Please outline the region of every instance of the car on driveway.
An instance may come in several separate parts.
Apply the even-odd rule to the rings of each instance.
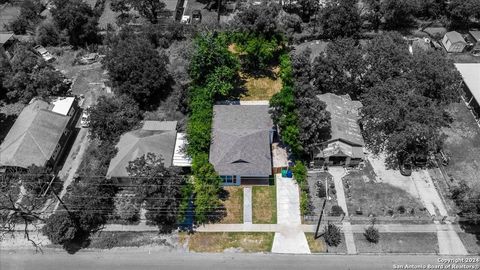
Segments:
[[[80,124],[82,128],[88,128],[89,126],[89,111],[88,113],[89,107],[88,107],[84,109],[81,117]]]
[[[202,19],[202,15],[200,10],[194,10],[192,13],[192,22],[193,24],[197,24],[201,23]]]

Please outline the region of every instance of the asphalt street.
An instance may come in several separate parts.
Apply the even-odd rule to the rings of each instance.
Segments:
[[[151,269],[173,270],[188,269],[202,270],[225,269],[231,270],[242,269],[278,270],[285,269],[291,270],[296,269],[363,269],[367,270],[376,269],[399,269],[398,265],[411,266],[403,269],[433,269],[433,265],[451,265],[439,269],[452,269],[453,265],[458,266],[463,265],[474,266],[470,269],[478,269],[479,263],[448,262],[447,260],[464,259],[468,257],[457,257],[426,255],[301,255],[225,253],[219,254],[170,252],[163,250],[149,250],[145,248],[133,249],[129,248],[104,251],[82,251],[72,255],[60,250],[44,250],[43,254],[34,252],[30,250],[0,251],[0,270],[21,269],[49,270],[64,269],[85,269],[114,270]]]

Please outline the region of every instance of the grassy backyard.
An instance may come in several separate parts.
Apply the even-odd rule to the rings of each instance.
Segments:
[[[343,178],[343,179],[347,201],[348,212],[355,215],[357,210],[361,210],[363,216],[367,217],[371,214],[378,216],[389,216],[426,217],[428,216],[423,205],[418,199],[401,189],[385,183],[376,183],[371,181],[364,173],[357,172],[353,172]]]
[[[325,242],[323,237],[316,239],[314,237],[314,233],[305,233],[306,238],[309,246],[312,253],[347,253],[347,249],[346,247],[344,235],[342,233],[342,240],[340,244],[336,247],[332,247],[327,245]]]
[[[454,122],[452,123],[450,128],[446,128],[443,130],[447,137],[444,144],[444,150],[451,157],[449,165],[446,168],[447,174],[457,180],[464,180],[473,188],[480,190],[480,130],[473,116],[468,109],[463,103],[457,103],[450,106],[450,112],[454,118]]]
[[[253,76],[249,74],[241,73],[240,76],[244,82],[245,93],[241,94],[240,99],[245,101],[260,100],[269,100],[276,93],[280,92],[282,85],[282,80],[278,77],[279,67],[271,68],[271,76]]]
[[[243,223],[243,187],[234,186],[236,187],[230,186],[232,187],[224,187],[227,193],[226,198],[224,198],[223,203],[225,210],[225,217],[218,223],[228,224],[232,224]]]
[[[375,244],[367,241],[364,235],[360,233],[355,233],[354,237],[357,250],[360,253],[438,253],[439,251],[438,242],[436,233],[380,233],[380,238],[379,242]]]
[[[256,233],[252,232],[246,233],[234,233],[232,232],[228,233],[214,232],[210,233],[204,232],[199,232],[189,235],[184,233],[180,234],[180,243],[184,245],[188,244],[188,250],[195,252],[222,252],[233,249],[245,252],[270,252],[272,247],[274,237],[274,233]]]
[[[275,184],[270,186],[253,186],[252,191],[252,215],[253,223],[257,223],[260,224],[264,223],[271,224],[277,224],[276,194],[276,188]]]

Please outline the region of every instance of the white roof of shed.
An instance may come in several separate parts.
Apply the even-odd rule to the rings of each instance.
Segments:
[[[192,163],[191,158],[187,156],[184,150],[186,143],[186,137],[184,133],[177,133],[174,154],[173,159],[173,163],[172,161],[173,166],[182,167],[190,167]]]
[[[74,97],[59,97],[52,102],[52,103],[54,106],[52,109],[52,111],[63,115],[68,115],[68,113],[75,99]]]
[[[458,71],[460,72],[463,79],[476,101],[480,103],[480,63],[456,63],[455,65]]]

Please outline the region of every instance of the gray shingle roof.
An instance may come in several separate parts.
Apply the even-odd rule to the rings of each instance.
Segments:
[[[466,43],[464,39],[461,34],[455,31],[450,31],[452,32],[448,32],[445,34],[448,38],[452,44],[457,42]]]
[[[13,33],[0,33],[0,46],[4,44],[13,37]]]
[[[352,101],[348,95],[340,96],[330,93],[321,94],[316,96],[327,105],[326,110],[330,112],[331,116],[331,137],[330,141],[337,140],[342,140],[354,145],[363,146],[364,142],[358,122],[358,111],[363,105],[358,101]]]
[[[271,146],[270,145],[270,133],[273,127],[273,123],[268,111],[269,107],[265,105],[214,105],[214,112],[212,134],[212,141],[210,149],[210,161],[220,175],[266,176],[272,174]]]
[[[0,146],[0,166],[15,166],[25,168],[33,164],[40,166],[44,166],[51,157],[68,123],[70,117],[66,116],[50,111],[51,104],[41,100],[36,100],[23,109],[1,145]]]
[[[107,177],[130,177],[126,169],[129,162],[134,160],[139,157],[151,152],[162,156],[165,167],[170,167],[172,164],[176,139],[176,130],[170,128],[174,125],[176,128],[176,122],[161,123],[160,121],[146,121],[141,129],[128,132],[122,135],[116,146],[118,149],[116,156],[111,161],[107,173]]]

